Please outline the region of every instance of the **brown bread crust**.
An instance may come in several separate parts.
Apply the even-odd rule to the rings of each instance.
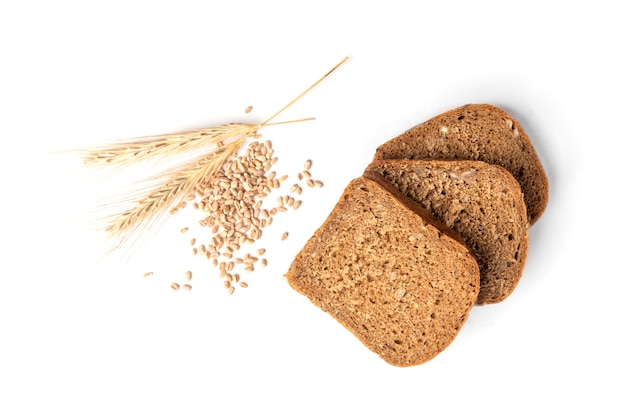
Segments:
[[[501,167],[479,161],[455,160],[378,160],[370,164],[365,173],[375,172],[387,178],[402,193],[425,207],[439,221],[458,232],[476,256],[481,274],[480,293],[476,304],[485,304],[501,302],[513,292],[523,273],[528,251],[528,224],[525,206],[520,186],[510,173]]]
[[[353,333],[361,342],[387,362],[396,366],[410,366],[420,364],[433,358],[451,343],[466,320],[478,296],[480,281],[478,265],[471,253],[461,242],[445,233],[446,228],[440,225],[422,208],[397,191],[386,180],[376,181],[364,176],[351,182],[324,223],[309,240],[294,260],[287,274],[289,284]]]
[[[505,111],[489,104],[467,104],[467,105],[450,110],[410,129],[378,147],[373,160],[398,159],[453,159],[478,160],[504,167],[516,178],[522,189],[527,209],[527,215],[531,225],[535,223],[544,212],[548,202],[548,181],[545,172],[531,141],[518,122]]]

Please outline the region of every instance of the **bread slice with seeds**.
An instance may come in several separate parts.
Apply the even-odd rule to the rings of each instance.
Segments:
[[[528,251],[528,224],[523,196],[519,184],[510,173],[501,167],[478,161],[456,160],[379,160],[371,163],[366,170],[383,175],[408,197],[421,204],[440,221],[460,234],[475,255],[481,272],[480,292],[476,304],[498,303],[508,297],[516,287],[523,273]]]
[[[546,209],[548,198],[548,179],[531,141],[518,122],[511,115],[499,108],[488,104],[467,104],[467,105],[450,110],[408,130],[378,147],[373,160],[396,159],[456,159],[479,160],[504,167],[519,181],[523,192],[529,220],[531,224],[535,223]]]
[[[388,363],[397,366],[411,366],[426,362],[446,348],[458,334],[477,298],[480,282],[478,264],[460,236],[434,219],[425,209],[406,197],[381,176],[372,172],[350,182],[327,219],[308,241],[293,261],[286,276],[290,285],[352,332],[362,343]]]

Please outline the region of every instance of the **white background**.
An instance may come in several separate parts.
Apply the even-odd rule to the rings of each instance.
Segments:
[[[44,1],[3,2],[0,9],[0,123],[2,171],[0,306],[0,417],[44,417],[443,416],[475,413],[484,416],[624,416],[624,311],[623,226],[625,81],[623,16],[614,2],[480,1],[430,2],[257,2],[115,1],[101,2]],[[454,343],[432,361],[412,368],[393,368],[371,353],[346,330],[289,287],[282,277],[296,252],[323,221],[350,180],[362,172],[379,144],[436,114],[467,103],[492,103],[516,116],[533,141],[548,174],[551,188],[548,210],[531,231],[531,246],[524,277],[513,295],[501,304],[476,308]],[[264,138],[273,140],[279,172],[294,175],[307,157],[314,160],[312,173],[326,184],[323,189],[305,190],[302,209],[279,217],[265,235],[269,267],[248,277],[250,287],[229,297],[209,264],[192,257],[187,239],[176,231],[199,220],[194,212],[172,218],[155,241],[127,263],[118,265],[109,258],[97,264],[103,237],[74,222],[86,195],[79,190],[81,173],[75,157],[54,152],[130,137],[172,132],[233,122],[261,122],[348,55],[350,60],[280,118],[316,117],[317,121],[264,129]],[[192,292],[173,292],[168,286],[191,268],[196,273]],[[277,239],[284,230],[292,234],[285,242]]]

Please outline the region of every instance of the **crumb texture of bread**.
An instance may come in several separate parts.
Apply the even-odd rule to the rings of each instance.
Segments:
[[[467,104],[467,105],[450,110],[408,130],[378,147],[373,160],[398,159],[449,159],[478,160],[501,166],[510,172],[520,184],[523,192],[529,221],[533,225],[544,212],[548,201],[548,178],[530,139],[521,126],[511,115],[499,108],[488,104]]]
[[[479,161],[459,160],[399,160],[378,160],[371,163],[365,172],[375,172],[383,176],[409,198],[422,205],[439,221],[458,233],[473,252],[480,268],[481,276],[480,291],[477,304],[500,303],[513,292],[523,273],[528,251],[528,224],[525,205],[519,184],[508,171],[499,166]]]
[[[323,224],[308,241],[293,261],[287,274],[289,284],[353,333],[362,343],[388,363],[402,367],[417,365],[430,360],[447,347],[458,334],[478,296],[480,283],[479,266],[468,248],[437,225],[427,220],[381,183],[366,177],[361,177],[354,180],[347,186],[335,207]]]

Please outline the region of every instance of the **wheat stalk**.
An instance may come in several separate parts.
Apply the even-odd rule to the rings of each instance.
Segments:
[[[311,118],[282,122],[270,122],[316,86],[346,61],[346,57],[317,81],[273,115],[260,124],[229,124],[186,132],[139,138],[84,150],[76,150],[86,165],[92,168],[110,168],[116,171],[143,162],[163,163],[167,161],[183,161],[173,167],[141,183],[137,190],[109,206],[128,208],[104,218],[104,229],[112,243],[112,249],[117,249],[128,244],[128,252],[132,253],[140,244],[154,235],[170,213],[181,204],[199,182],[209,179],[217,172],[228,158],[236,154],[244,141],[249,138],[258,137],[258,131],[266,126],[311,120]]]

